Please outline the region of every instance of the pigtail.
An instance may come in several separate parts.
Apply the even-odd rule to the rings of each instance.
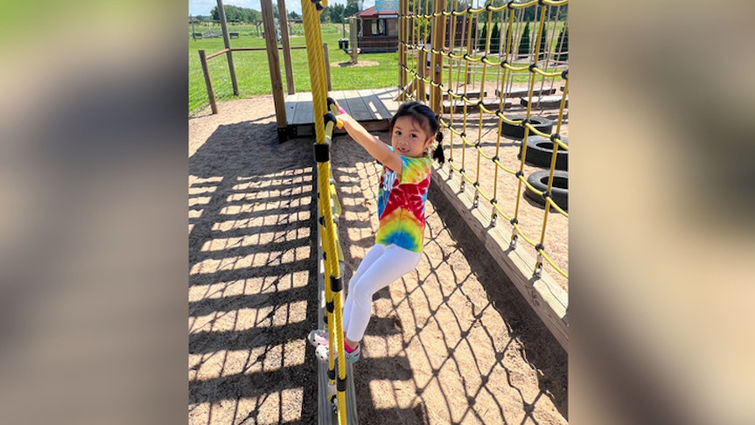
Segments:
[[[434,151],[433,150],[432,158],[438,161],[439,164],[445,164],[445,158],[442,141],[443,139],[443,133],[439,131],[436,135],[437,145]]]

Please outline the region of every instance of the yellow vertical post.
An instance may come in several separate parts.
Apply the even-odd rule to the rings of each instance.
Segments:
[[[541,8],[540,20],[538,28],[538,32],[535,41],[535,50],[533,60],[529,70],[528,99],[525,118],[523,123],[524,125],[524,133],[521,148],[520,168],[517,174],[518,182],[516,201],[515,205],[514,220],[518,219],[518,212],[524,176],[523,170],[525,162],[529,132],[529,120],[531,112],[533,87],[534,87],[536,73],[533,69],[537,64],[540,48],[540,38],[542,34],[542,29],[544,25],[545,13],[545,7]],[[538,264],[541,263],[541,254],[538,253]],[[512,236],[512,243],[516,238],[516,232]]]
[[[435,51],[432,56],[431,71],[433,84],[431,88],[431,107],[436,114],[440,114],[442,112],[440,108],[442,96],[440,87],[439,86],[442,82],[442,50],[444,45],[445,29],[445,17],[442,13],[445,9],[445,0],[434,0],[434,15],[432,29],[432,47]]]
[[[329,158],[318,161],[318,188],[321,217],[323,247],[326,254],[326,270],[329,274],[326,285],[330,285],[333,313],[330,317],[333,323],[329,323],[330,349],[330,365],[333,363],[334,347],[337,354],[338,373],[336,381],[337,393],[338,421],[340,425],[346,425],[346,402],[345,398],[346,382],[346,371],[341,311],[342,284],[336,244],[337,237],[330,194],[330,163]],[[326,110],[327,88],[324,59],[318,10],[324,6],[319,2],[316,7],[310,0],[301,0],[308,60],[312,90],[316,140],[318,146],[327,145],[324,118]],[[320,151],[328,152],[327,148],[320,148]]]
[[[565,83],[559,110],[556,130],[553,134],[557,136],[560,140],[560,130],[562,122],[566,99],[568,92],[568,79],[565,71],[563,75],[565,79]],[[554,203],[551,197],[547,197],[544,208],[544,214],[543,221],[539,243],[540,249],[544,250],[544,241],[546,230],[548,215],[551,208],[551,203]],[[553,143],[553,149],[549,171],[549,175],[546,192],[550,193],[552,188],[555,167],[556,167],[557,154],[559,146],[558,143]],[[538,255],[538,260],[535,267],[536,272],[542,268],[542,255]],[[540,254],[540,250],[538,250],[538,254]]]
[[[398,22],[399,44],[399,101],[403,101],[406,99],[405,92],[407,81],[406,73],[407,61],[407,49],[406,44],[408,41],[406,31],[408,0],[399,0],[399,18]]]
[[[470,62],[469,59],[465,58],[465,81],[463,95],[463,128],[461,137],[462,141],[462,151],[461,166],[459,173],[461,174],[460,189],[463,192],[465,188],[466,178],[465,162],[466,154],[466,146],[467,140],[466,136],[467,124],[467,86],[469,75],[469,66]],[[473,26],[476,27],[474,17],[473,15],[469,14],[469,21],[467,27],[467,32],[466,57],[472,54],[472,35]]]
[[[492,29],[492,14],[489,4],[486,8],[488,8],[486,26],[485,45],[483,54],[482,67],[482,78],[480,88],[480,103],[484,99],[485,89],[485,81],[486,77],[487,63],[485,59],[490,49],[490,45]],[[477,151],[477,159],[475,180],[474,187],[476,188],[473,199],[473,205],[476,209],[478,205],[480,192],[479,188],[481,153],[480,147],[483,124],[483,113],[482,106],[479,107],[478,135],[475,147]]]
[[[418,70],[417,95],[417,100],[425,102],[426,97],[426,90],[425,83],[424,79],[426,75],[426,53],[423,49],[419,51],[418,58]]]
[[[457,18],[452,12],[451,17],[450,31],[449,48],[451,55],[449,55],[448,80],[448,89],[453,90],[453,62],[454,60],[452,56],[454,54],[456,38],[456,30]],[[452,130],[454,118],[453,117],[455,106],[455,101],[456,97],[449,95],[449,101],[450,105],[449,112],[449,148],[450,152],[449,157],[449,175],[452,175],[453,171],[453,141],[454,133]],[[458,5],[458,0],[454,0],[453,6],[451,10],[454,12]]]
[[[501,86],[499,92],[499,111],[502,111],[498,117],[498,127],[496,145],[496,149],[494,158],[497,158],[500,151],[500,143],[503,117],[502,117],[505,106],[504,102],[505,98],[506,80],[509,69],[504,66]],[[505,47],[504,53],[505,61],[508,62],[510,58],[510,53],[512,42],[513,24],[514,10],[509,7]],[[491,214],[491,226],[495,226],[498,213],[497,207],[498,170],[499,168],[497,160],[495,162],[493,197],[494,202],[492,202],[493,206]]]

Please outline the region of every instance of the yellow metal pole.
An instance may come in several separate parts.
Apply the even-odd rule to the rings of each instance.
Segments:
[[[330,346],[330,365],[333,361],[334,347],[337,354],[338,373],[336,383],[337,391],[338,419],[339,425],[346,425],[346,402],[345,398],[346,382],[346,372],[341,310],[341,302],[342,286],[338,261],[337,234],[333,216],[333,211],[330,194],[330,163],[329,156],[327,161],[318,162],[318,183],[319,201],[324,230],[322,234],[323,246],[326,253],[326,265],[330,263],[329,281],[325,285],[330,285],[333,307],[333,312],[331,316],[333,324],[329,326]],[[325,63],[324,59],[318,9],[322,10],[324,6],[321,2],[317,6],[308,0],[302,0],[302,11],[310,74],[312,86],[313,105],[317,145],[327,144],[324,119],[327,103],[327,85],[325,73]],[[333,123],[329,123],[331,132]]]
[[[540,21],[535,42],[535,53],[529,73],[528,98],[524,127],[524,135],[522,143],[520,165],[517,175],[518,183],[514,217],[517,221],[523,181],[525,182],[523,170],[525,162],[527,143],[530,129],[528,124],[531,112],[533,87],[534,87],[536,73],[533,68],[537,66],[538,57],[540,49],[540,39],[545,17],[545,9],[541,7]],[[515,242],[516,234],[512,234],[512,242]]]

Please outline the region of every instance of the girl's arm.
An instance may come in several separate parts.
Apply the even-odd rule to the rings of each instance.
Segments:
[[[399,174],[402,172],[403,162],[400,156],[389,148],[387,145],[374,136],[368,133],[366,129],[348,114],[341,114],[337,116],[343,122],[345,130],[356,142],[366,149],[371,156],[387,167]]]

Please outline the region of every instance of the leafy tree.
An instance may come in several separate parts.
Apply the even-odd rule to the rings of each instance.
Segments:
[[[501,43],[500,36],[500,31],[499,27],[498,22],[495,22],[491,35],[490,53],[499,53],[500,49],[499,44]]]
[[[503,47],[501,48],[505,50],[506,44],[509,37],[510,31],[507,24],[507,31],[503,39],[501,45]],[[514,50],[514,40],[512,36],[509,47],[508,52],[509,54],[513,52]]]
[[[261,21],[261,12],[252,9],[228,5],[224,7],[227,22],[240,22],[255,23]],[[217,6],[212,9],[211,14],[212,19],[216,21],[221,20]]]
[[[526,21],[534,21],[536,17],[538,7],[528,7],[524,9],[524,13],[523,20]]]
[[[358,0],[347,0],[346,2],[346,6],[344,10],[344,18],[347,18],[351,16],[360,11],[359,7]]]
[[[519,43],[518,52],[519,55],[525,55],[525,56],[529,54],[530,44],[530,32],[529,28],[531,23],[526,21],[524,31]]]
[[[320,22],[322,23],[327,22],[331,22],[331,9],[332,8],[328,7],[322,10],[319,16]]]
[[[484,52],[485,50],[486,41],[488,30],[487,26],[487,22],[485,22],[481,33],[477,41],[477,47],[479,51]]]
[[[345,6],[341,4],[335,4],[330,7],[330,14],[331,22],[338,23],[344,23],[344,18]]]
[[[288,16],[289,19],[300,19],[301,17],[294,11],[290,11],[287,16]]]
[[[547,28],[543,28],[543,31],[541,35],[540,42],[540,50],[539,59],[544,59],[546,55],[546,41],[547,35],[545,29]]]

